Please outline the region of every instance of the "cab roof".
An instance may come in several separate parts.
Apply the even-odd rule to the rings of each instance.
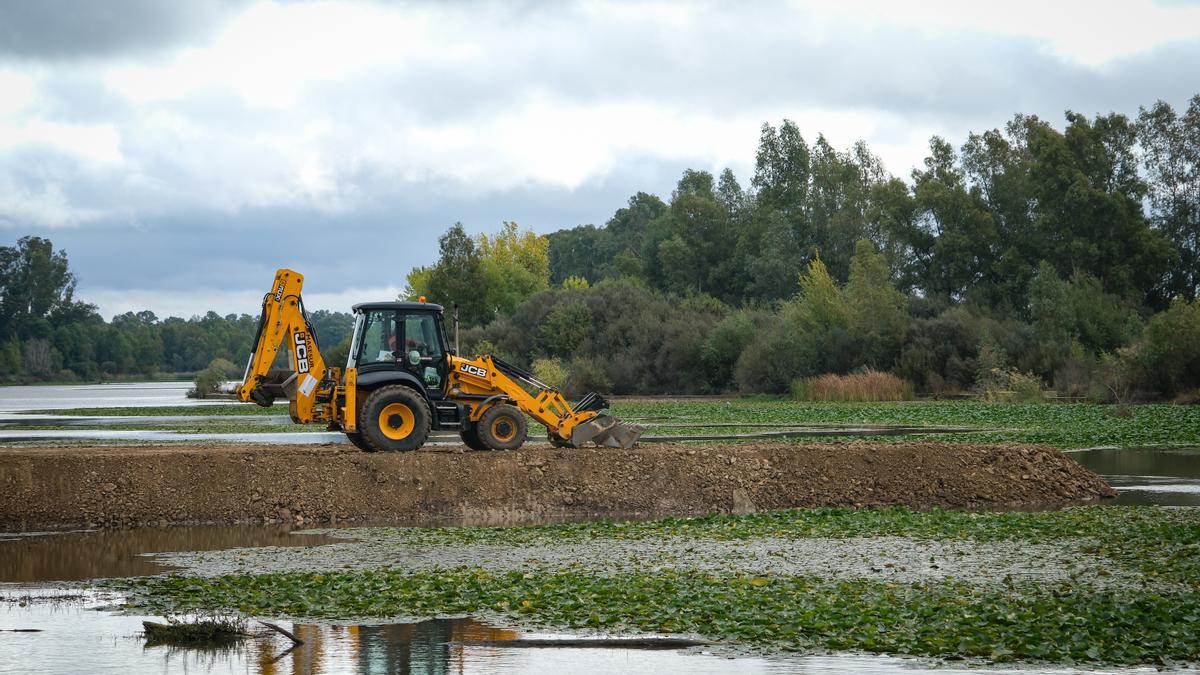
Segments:
[[[367,311],[383,310],[404,311],[412,311],[436,313],[443,313],[444,309],[441,305],[426,302],[426,303],[406,301],[392,301],[388,302],[371,302],[355,304],[351,310],[356,313]]]

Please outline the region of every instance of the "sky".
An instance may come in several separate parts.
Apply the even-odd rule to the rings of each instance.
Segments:
[[[412,267],[437,261],[437,237],[457,221],[471,233],[494,232],[507,220],[542,233],[606,221],[639,190],[667,198],[684,169],[731,170],[748,186],[761,125],[793,119],[810,142],[821,132],[838,149],[863,139],[892,173],[905,179],[922,160],[935,133],[960,146],[969,133],[1000,127],[1018,111],[1061,124],[1064,112],[1133,114],[1161,99],[1181,110],[1200,87],[1200,1],[1009,0],[995,3],[866,1],[646,2],[606,1],[279,2],[122,0],[0,0],[0,246],[36,234],[66,251],[78,280],[76,297],[97,305],[103,316],[148,309],[163,317],[256,312],[277,267],[303,272],[307,307],[347,311],[354,302],[395,298]]]

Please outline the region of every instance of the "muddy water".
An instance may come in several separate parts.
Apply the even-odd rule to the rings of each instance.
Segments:
[[[713,648],[655,651],[614,648],[527,648],[481,644],[486,642],[567,637],[560,635],[520,631],[490,625],[468,618],[374,625],[319,625],[282,623],[305,643],[294,647],[288,639],[251,624],[250,630],[264,634],[224,649],[184,649],[147,643],[141,635],[143,619],[161,621],[161,617],[132,616],[105,609],[120,601],[120,597],[90,593],[70,600],[25,599],[12,591],[0,602],[0,673],[250,673],[264,675],[288,673],[388,673],[434,675],[466,674],[495,675],[527,673],[595,675],[632,672],[773,674],[778,673],[872,673],[1006,675],[1019,671],[1013,668],[952,668],[923,660],[840,654],[817,656],[766,658],[738,656]],[[1122,673],[1154,673],[1154,669],[1085,670],[1051,667],[1019,668],[1027,674]]]
[[[1200,447],[1176,447],[1172,448],[1106,448],[1073,452],[1068,455],[1101,476],[1120,493],[1115,504],[1128,505],[1200,506]]]
[[[249,547],[314,546],[334,542],[332,538],[314,534],[295,536],[285,527],[206,526],[200,527],[146,528],[131,530],[104,530],[45,533],[0,534],[0,589],[4,582],[15,583],[67,581],[151,575],[171,569],[153,561],[147,554],[186,551],[210,551]]]

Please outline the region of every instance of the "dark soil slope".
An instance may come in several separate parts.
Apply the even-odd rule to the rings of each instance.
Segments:
[[[189,522],[228,522],[366,520],[428,521],[435,518],[480,523],[611,516],[682,515],[823,506],[869,507],[891,505],[983,508],[1058,504],[1113,496],[1115,492],[1097,476],[1054,449],[1036,446],[858,442],[839,444],[648,445],[629,450],[532,447],[508,454],[431,448],[413,453],[367,454],[341,446],[200,446],[13,448],[0,449],[0,531],[84,525],[119,526]]]

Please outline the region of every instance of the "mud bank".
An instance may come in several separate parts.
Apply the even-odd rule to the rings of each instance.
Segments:
[[[1097,476],[1054,449],[1036,446],[856,442],[840,444],[647,445],[630,450],[529,447],[513,453],[467,452],[459,449],[371,455],[341,446],[195,446],[11,448],[0,449],[0,530],[12,531],[77,526],[123,526],[207,522],[312,522],[387,520],[426,522],[437,520],[495,523],[611,515],[637,516],[682,515],[826,506],[994,507],[1051,504],[1115,496],[1115,492]]]

